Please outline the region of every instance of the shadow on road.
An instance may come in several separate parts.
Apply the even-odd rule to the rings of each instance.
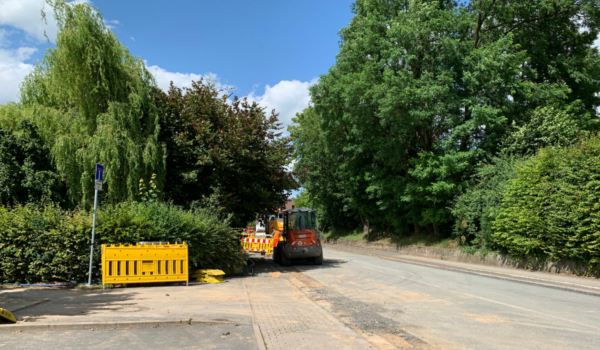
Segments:
[[[248,265],[244,271],[248,273],[244,276],[239,277],[247,277],[253,274],[265,273],[277,271],[284,272],[293,272],[297,271],[296,267],[302,267],[303,270],[332,269],[340,268],[342,263],[343,264],[348,261],[341,259],[332,259],[325,258],[322,265],[316,265],[312,262],[307,260],[293,260],[292,265],[288,267],[282,266],[273,261],[271,257],[254,257],[250,256],[248,261]]]
[[[140,307],[134,302],[127,302],[135,298],[135,292],[120,293],[115,290],[86,290],[76,289],[21,288],[17,289],[0,289],[0,306],[12,312],[19,321],[33,322],[50,317],[65,317],[82,316],[103,311],[132,312],[139,311]]]

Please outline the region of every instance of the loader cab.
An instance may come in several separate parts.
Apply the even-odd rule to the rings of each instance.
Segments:
[[[312,209],[306,208],[297,208],[283,211],[283,232],[282,236],[285,243],[277,245],[277,250],[274,254],[274,259],[282,265],[290,265],[293,259],[301,259],[311,261],[318,265],[322,264],[323,258],[323,253],[320,238],[316,213]]]

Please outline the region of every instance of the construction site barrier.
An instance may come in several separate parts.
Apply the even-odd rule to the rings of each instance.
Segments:
[[[16,323],[17,321],[13,314],[9,311],[2,308],[0,308],[0,321],[7,321],[12,323]]]
[[[242,245],[244,250],[250,252],[259,252],[272,253],[273,250],[272,239],[267,238],[263,239],[255,238],[243,238]]]
[[[111,284],[144,283],[167,282],[186,282],[186,286],[189,280],[188,269],[188,246],[184,243],[177,243],[173,244],[160,242],[158,244],[142,242],[142,244],[132,245],[102,245],[102,285]]]

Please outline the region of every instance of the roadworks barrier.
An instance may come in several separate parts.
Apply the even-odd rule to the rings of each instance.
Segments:
[[[187,284],[189,279],[188,256],[188,247],[185,242],[172,244],[160,242],[142,242],[135,245],[124,245],[120,244],[108,245],[102,245],[102,283],[103,287],[107,284],[152,283],[165,282],[183,282]]]
[[[216,283],[221,283],[225,282],[224,278],[225,272],[221,270],[211,269],[207,269],[203,270],[198,270],[194,273],[192,277],[197,279],[195,280],[199,282]]]
[[[7,310],[0,308],[0,321],[4,321],[14,323],[18,322],[17,321],[13,314]]]
[[[242,245],[244,250],[248,252],[258,252],[268,254],[273,254],[273,244],[272,239],[268,238],[259,238],[247,237],[242,239]]]

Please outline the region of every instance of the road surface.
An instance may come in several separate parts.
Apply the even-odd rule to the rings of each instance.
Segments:
[[[0,324],[0,349],[26,349],[42,347],[46,349],[221,349],[369,349],[600,349],[600,280],[456,263],[329,245],[325,249],[325,264],[317,266],[304,262],[283,268],[273,263],[271,259],[254,258],[254,276],[232,278],[225,284],[182,287],[144,287],[85,292],[72,290],[63,291],[21,290],[9,296],[35,299],[47,297],[53,300],[21,310],[18,316],[31,322],[24,324],[96,321],[150,320],[154,313],[166,322],[169,315],[176,314],[175,319],[188,318],[186,313],[193,313],[193,319],[220,320],[226,324],[196,324],[171,327],[128,327],[121,329],[66,329],[8,332]],[[99,299],[95,307],[85,308],[86,302]],[[154,294],[160,296],[161,303],[153,302]]]
[[[329,245],[325,257],[346,260],[344,264],[331,264],[328,269],[299,265],[295,268],[316,282],[313,294],[330,304],[329,310],[351,326],[385,334],[389,330],[396,330],[406,338],[412,336],[433,347],[445,349],[600,349],[600,295],[572,291],[560,284],[549,286],[534,284],[554,276],[543,273],[531,273],[531,284],[524,278],[518,281],[506,280],[502,276],[492,277],[384,259],[375,255],[388,257],[394,254],[370,252]],[[561,277],[561,282],[568,278],[575,284],[585,282],[589,285],[599,282],[573,277]],[[508,276],[516,274],[527,276],[525,271],[505,269]],[[453,264],[473,268],[478,267],[468,264]],[[419,347],[419,342],[413,342],[412,346]],[[369,255],[355,253],[363,252]]]

